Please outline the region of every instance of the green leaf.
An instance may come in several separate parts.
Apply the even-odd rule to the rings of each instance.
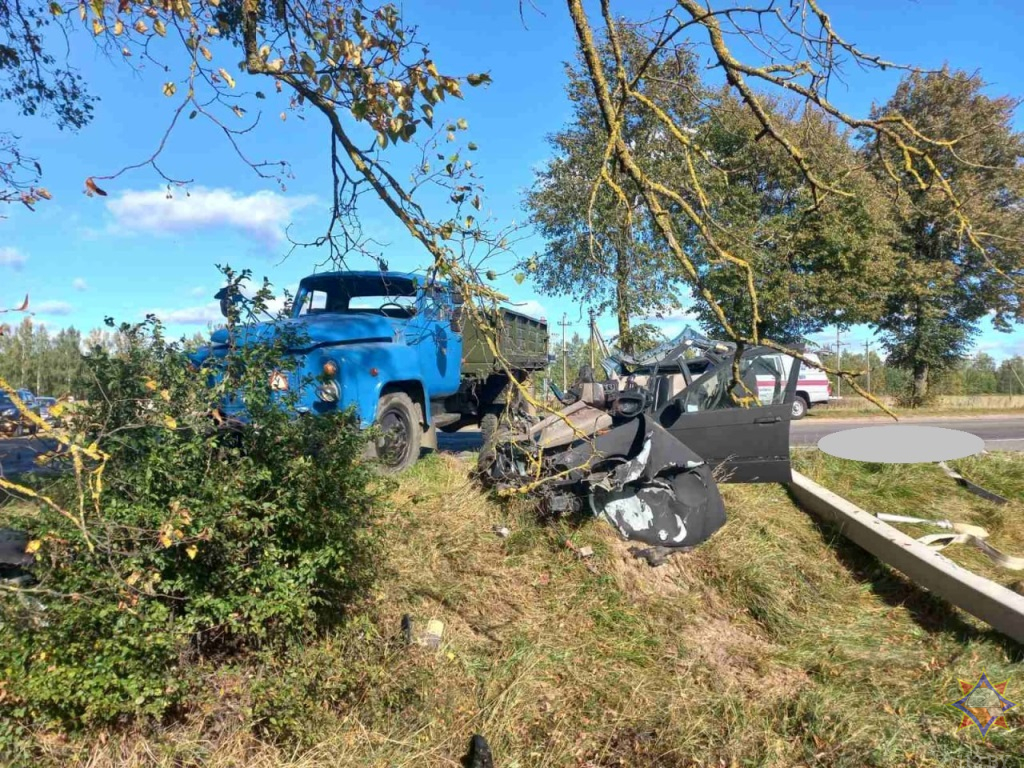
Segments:
[[[166,27],[164,23],[161,19],[157,18],[153,23],[153,28],[156,33],[162,37],[166,35]]]
[[[467,82],[472,86],[478,86],[487,83],[491,83],[492,79],[489,74],[483,73],[479,74],[471,74],[467,75]]]
[[[474,142],[469,142],[467,146],[467,148],[471,151],[475,151],[479,148],[478,147]]]
[[[492,270],[488,270],[486,274],[486,278],[489,280],[493,281],[497,279],[497,274]]]
[[[468,123],[465,118],[458,118],[457,125],[459,129],[464,130],[468,130]]]
[[[525,279],[525,273],[518,273],[514,275],[514,279],[516,283],[521,285]]]
[[[305,51],[301,55],[301,68],[306,75],[311,78],[315,76],[316,68],[315,63],[311,57]]]

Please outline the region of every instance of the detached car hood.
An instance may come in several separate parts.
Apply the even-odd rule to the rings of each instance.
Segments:
[[[374,315],[332,314],[322,314],[255,324],[237,329],[239,341],[243,343],[268,342],[283,334],[295,333],[297,337],[292,352],[328,344],[349,344],[370,342],[393,341],[403,325],[402,321]],[[214,348],[225,346],[229,341],[227,329],[221,329],[212,333],[211,340]]]

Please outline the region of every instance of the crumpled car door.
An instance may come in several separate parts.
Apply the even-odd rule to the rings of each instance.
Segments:
[[[799,361],[794,361],[787,373],[781,353],[764,347],[756,347],[745,351],[740,364],[741,383],[732,387],[733,394],[750,396],[753,400],[745,407],[729,394],[733,382],[732,357],[728,358],[709,369],[683,392],[660,409],[654,418],[658,423],[715,468],[715,476],[721,482],[789,482],[791,478],[789,430],[800,365]]]

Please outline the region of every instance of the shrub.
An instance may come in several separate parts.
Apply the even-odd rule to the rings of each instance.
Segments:
[[[286,365],[287,338],[232,351],[218,364],[223,377],[211,388],[205,374],[188,365],[178,344],[167,342],[156,319],[120,328],[123,346],[116,354],[97,349],[86,359],[90,379],[89,406],[75,415],[69,441],[71,471],[44,490],[38,479],[32,505],[7,505],[1,524],[31,532],[36,586],[0,591],[0,718],[29,726],[56,722],[72,726],[114,721],[137,715],[162,716],[185,702],[196,683],[192,662],[256,650],[287,649],[295,641],[338,621],[371,582],[378,541],[373,522],[384,490],[376,473],[360,461],[364,440],[347,415],[293,418],[272,399],[266,385],[271,371]],[[227,391],[244,398],[250,422],[230,432],[215,429],[210,412]],[[257,310],[267,301],[266,286],[254,300]]]

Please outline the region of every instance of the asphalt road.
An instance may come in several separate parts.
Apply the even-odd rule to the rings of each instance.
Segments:
[[[985,439],[986,451],[1024,451],[1024,415],[993,415],[989,416],[936,418],[932,417],[904,417],[899,422],[923,426],[933,426],[964,431]],[[839,431],[874,425],[895,423],[890,419],[874,417],[842,419],[809,418],[791,423],[791,444],[801,446],[816,445],[822,437]],[[467,429],[453,434],[438,433],[438,448],[443,451],[475,451],[481,446],[480,431]]]
[[[1024,451],[1024,415],[994,415],[973,417],[921,418],[904,418],[900,423],[941,427],[969,432],[984,439],[988,451]],[[791,445],[816,445],[821,438],[834,432],[877,424],[892,424],[892,420],[884,418],[831,419],[811,417],[791,424]],[[46,448],[45,442],[32,438],[21,438],[10,440],[0,440],[0,475],[10,475],[33,470],[35,457]],[[481,445],[480,430],[467,429],[453,434],[438,433],[438,448],[447,452],[476,451]]]

